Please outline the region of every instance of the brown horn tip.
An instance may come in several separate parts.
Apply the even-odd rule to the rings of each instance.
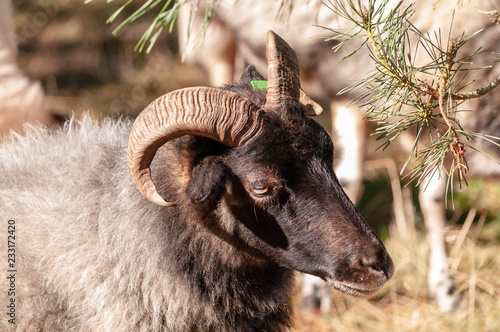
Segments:
[[[150,165],[158,149],[168,141],[184,135],[193,135],[207,137],[231,147],[238,146],[256,136],[260,132],[263,114],[258,106],[232,92],[206,87],[197,87],[178,90],[169,93],[157,99],[141,112],[132,126],[128,144],[127,161],[131,178],[141,193],[153,203],[163,206],[172,206],[176,204],[164,200],[159,194],[151,178],[151,172]]]
[[[300,84],[298,58],[294,50],[280,37],[270,29],[267,34],[267,40],[266,51],[268,62],[268,86],[266,98],[266,107],[279,108],[283,99],[288,99],[299,100],[300,96]]]
[[[320,115],[323,111],[323,109],[321,105],[320,105],[309,97],[301,88],[300,90],[300,100],[299,100],[306,108],[306,114],[307,116],[311,116]]]

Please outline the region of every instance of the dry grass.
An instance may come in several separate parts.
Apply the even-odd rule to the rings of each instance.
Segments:
[[[464,223],[450,226],[447,232],[447,243],[450,253],[450,268],[456,277],[456,282],[463,299],[458,310],[454,314],[440,312],[438,306],[427,297],[428,248],[423,231],[415,228],[412,218],[406,218],[403,233],[401,230],[402,222],[393,221],[389,228],[389,238],[384,241],[396,265],[396,274],[386,287],[373,298],[368,300],[349,297],[338,292],[334,292],[332,310],[326,314],[299,312],[295,332],[312,331],[316,332],[331,331],[353,332],[420,331],[424,332],[440,331],[482,331],[500,331],[500,243],[500,216],[486,222],[486,215],[476,215],[476,209],[472,208]]]

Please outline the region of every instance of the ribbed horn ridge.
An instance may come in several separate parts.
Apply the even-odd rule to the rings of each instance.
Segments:
[[[231,147],[238,146],[256,135],[260,130],[263,112],[253,103],[240,97],[234,93],[213,88],[205,87],[197,87],[177,90],[158,98],[140,113],[133,125],[128,142],[127,160],[130,174],[133,181],[141,193],[153,203],[163,206],[171,206],[175,203],[167,202],[159,195],[151,177],[150,165],[158,149],[168,141],[184,135],[196,135],[210,138]]]
[[[266,51],[268,63],[268,84],[265,107],[280,108],[283,99],[290,99],[299,100],[300,96],[300,84],[298,58],[294,50],[280,37],[272,31],[268,31],[267,36],[267,42]]]

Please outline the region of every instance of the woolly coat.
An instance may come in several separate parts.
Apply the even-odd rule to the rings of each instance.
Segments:
[[[211,234],[201,226],[181,219],[178,210],[159,207],[143,198],[130,179],[125,160],[126,143],[131,124],[128,120],[106,120],[101,124],[86,117],[82,122],[73,121],[60,130],[50,132],[40,129],[30,130],[28,137],[14,136],[0,147],[0,172],[7,175],[0,177],[0,216],[6,229],[8,220],[15,220],[15,267],[17,271],[15,284],[16,324],[19,331],[187,331],[232,331],[279,331],[290,325],[292,305],[293,272],[270,263],[248,268],[255,261]],[[6,252],[7,232],[2,232],[5,241],[1,241],[2,252]],[[4,329],[13,327],[3,316],[1,323]],[[2,303],[8,303],[7,292],[1,292]],[[7,290],[9,280],[2,278],[1,287]],[[7,261],[2,260],[3,271],[8,270]],[[245,261],[246,269],[240,268]]]

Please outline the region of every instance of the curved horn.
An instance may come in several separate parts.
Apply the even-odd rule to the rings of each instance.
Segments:
[[[272,31],[268,31],[267,36],[267,42],[266,51],[268,62],[268,84],[265,107],[277,108],[281,107],[281,101],[286,98],[290,99],[299,100],[300,96],[300,84],[298,59],[294,50],[280,37]]]
[[[259,107],[231,92],[205,87],[197,87],[177,90],[158,98],[140,113],[133,125],[128,142],[127,160],[129,171],[133,181],[141,193],[153,203],[163,206],[171,206],[175,204],[166,201],[159,195],[151,177],[150,165],[158,149],[168,141],[184,135],[196,135],[210,138],[231,147],[237,146],[253,137],[260,131],[262,114]]]

